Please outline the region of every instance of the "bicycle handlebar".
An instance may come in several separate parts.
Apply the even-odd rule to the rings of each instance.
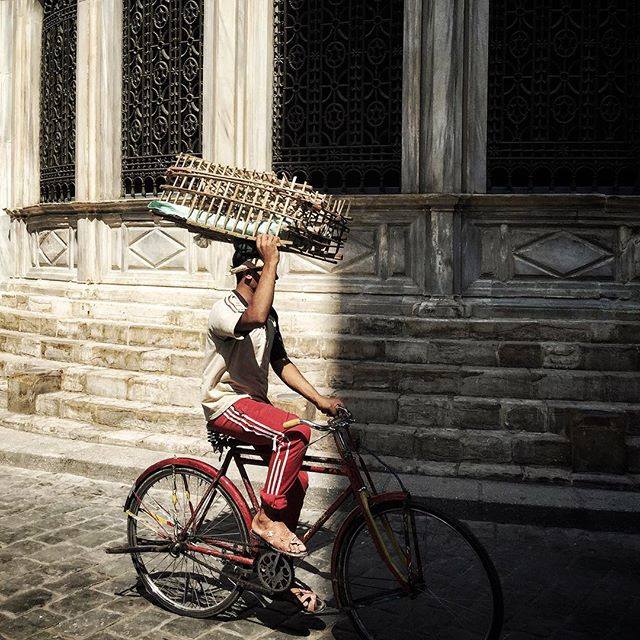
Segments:
[[[351,413],[344,407],[338,407],[337,415],[331,419],[325,424],[317,423],[306,419],[296,418],[283,423],[283,428],[286,429],[293,427],[299,424],[304,424],[320,431],[329,431],[335,429],[340,426],[346,426],[354,421]]]

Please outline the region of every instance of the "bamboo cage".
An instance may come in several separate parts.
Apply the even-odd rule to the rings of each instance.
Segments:
[[[346,200],[319,193],[306,183],[298,183],[296,178],[279,177],[273,172],[252,171],[213,163],[193,155],[179,154],[174,164],[167,171],[160,198],[147,205],[156,214],[207,238],[229,242],[237,238],[254,239],[260,234],[266,233],[280,237],[282,250],[301,254],[331,262],[342,259],[341,251],[348,233],[349,205]]]

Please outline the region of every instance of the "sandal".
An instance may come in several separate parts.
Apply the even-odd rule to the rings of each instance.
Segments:
[[[298,605],[300,608],[302,613],[306,615],[316,615],[325,610],[326,608],[326,602],[318,596],[313,590],[296,587],[292,587],[290,591],[283,594],[283,599]]]
[[[302,541],[281,522],[272,522],[271,526],[263,532],[258,532],[254,529],[252,524],[252,533],[264,541],[267,546],[276,551],[295,558],[304,557],[308,553]],[[297,546],[299,550],[295,550]]]

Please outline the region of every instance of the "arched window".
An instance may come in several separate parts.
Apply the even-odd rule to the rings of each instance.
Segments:
[[[76,54],[77,9],[76,0],[44,0],[40,97],[40,199],[44,202],[60,202],[75,199],[75,182]]]
[[[369,193],[398,192],[400,188],[403,40],[403,0],[275,0],[274,23],[275,38],[274,51],[273,167],[312,183],[314,187],[333,192]]]
[[[640,4],[635,0],[490,0],[487,174],[489,192],[593,192],[627,194],[640,193]]]
[[[125,196],[155,195],[163,180],[163,174],[179,152],[189,152],[200,156],[202,148],[202,54],[203,32],[203,0],[124,0],[123,13],[123,98],[122,121],[122,168],[123,192]]]

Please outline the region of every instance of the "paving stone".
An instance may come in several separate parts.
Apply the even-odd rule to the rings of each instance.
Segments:
[[[168,620],[177,618],[176,616],[157,607],[153,608],[143,612],[134,614],[128,613],[122,616],[120,621],[109,627],[109,633],[127,640],[135,640],[148,634],[162,625]],[[121,611],[116,613],[122,614]]]
[[[80,615],[64,621],[53,628],[53,631],[59,634],[73,639],[86,637],[98,633],[113,624],[120,619],[120,614],[101,609],[92,609]]]
[[[35,607],[39,607],[51,600],[54,595],[51,591],[37,588],[28,590],[22,593],[16,594],[6,599],[2,604],[2,609],[15,614],[23,613]]]

